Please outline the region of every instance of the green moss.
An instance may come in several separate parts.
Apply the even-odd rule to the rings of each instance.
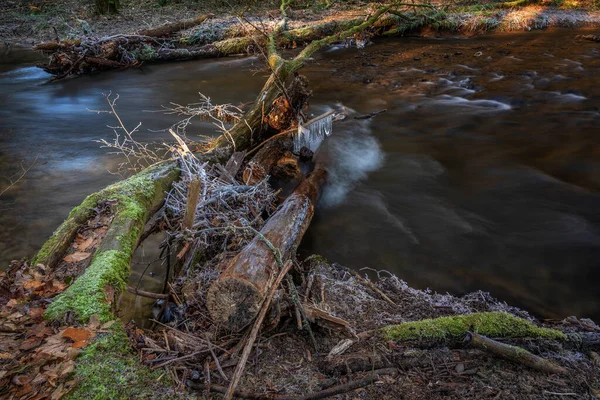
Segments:
[[[219,51],[221,55],[243,54],[247,53],[249,46],[253,46],[255,43],[255,38],[262,45],[263,38],[261,37],[254,38],[250,36],[251,37],[238,37],[227,39],[213,43],[213,44]]]
[[[161,186],[165,184],[160,180],[155,179],[155,175],[169,170],[168,165],[158,164],[143,171],[123,181],[114,184],[96,193],[91,194],[78,206],[72,209],[66,221],[62,224],[42,247],[33,259],[32,264],[48,264],[52,255],[66,251],[66,248],[60,249],[65,245],[67,246],[81,224],[91,217],[94,209],[101,199],[116,200],[118,209],[124,216],[135,219],[142,217],[149,202],[158,194],[162,195]],[[176,176],[178,172],[175,168],[171,168],[169,184]]]
[[[112,318],[111,309],[112,299],[106,299],[105,288],[109,286],[117,290],[123,290],[129,275],[129,265],[138,240],[151,208],[162,199],[165,190],[176,177],[179,172],[174,168],[162,164],[148,169],[126,180],[110,186],[103,190],[90,196],[70,214],[70,219],[95,207],[100,199],[116,200],[114,219],[109,230],[104,238],[91,263],[82,276],[77,279],[66,291],[59,295],[47,309],[45,318],[58,319],[71,310],[77,319],[83,322],[87,321],[91,315],[98,314],[102,322]],[[166,179],[156,179],[156,173],[166,173]]]
[[[92,315],[97,314],[103,323],[114,318],[111,312],[112,299],[106,299],[105,287],[110,286],[117,289],[122,289],[126,283],[129,275],[129,265],[130,255],[122,251],[116,250],[109,250],[96,255],[84,274],[80,277],[64,292],[55,299],[48,307],[44,316],[48,319],[58,319],[71,310],[79,321],[86,322]]]
[[[119,320],[113,327],[113,331],[103,336],[84,349],[82,354],[78,357],[74,374],[78,381],[74,391],[67,396],[71,399],[125,399],[176,398],[172,394],[166,393],[170,384],[164,370],[153,371],[140,364],[138,359],[131,351],[129,344],[129,339],[123,328],[122,324]]]
[[[557,330],[538,327],[526,320],[504,312],[484,312],[470,314],[429,319],[404,323],[383,328],[382,333],[387,339],[396,341],[427,339],[442,340],[462,337],[469,330],[489,337],[532,337],[566,340],[565,334]]]
[[[152,47],[145,44],[142,47],[137,50],[136,58],[140,61],[152,61],[156,60],[158,56],[156,52]]]

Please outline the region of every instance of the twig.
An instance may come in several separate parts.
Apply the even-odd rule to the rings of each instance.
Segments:
[[[169,298],[170,294],[165,294],[150,292],[145,291],[134,288],[127,286],[126,290],[130,293],[140,296],[153,299],[165,300]]]
[[[0,196],[3,194],[20,181],[35,164],[39,157],[39,153],[35,158],[34,160],[29,167],[25,168],[23,166],[21,162],[21,166],[22,172],[17,179],[13,181],[11,176],[10,180],[10,184],[0,192]]]
[[[224,372],[216,355],[213,349],[212,344],[208,338],[208,335],[205,335],[207,343],[208,343],[208,349],[211,355],[215,362],[216,367],[219,373],[223,379],[228,383],[229,379]]]
[[[247,342],[244,348],[240,359],[232,377],[231,382],[224,397],[225,400],[231,400],[243,373],[247,361],[258,333],[276,290],[285,276],[292,266],[291,260],[288,260],[283,267],[275,281],[271,286],[268,294],[264,301],[256,320],[251,331]]]
[[[308,320],[305,314],[304,309],[301,303],[294,283],[292,278],[288,275],[286,278],[290,289],[290,295],[294,304],[297,313],[299,313],[301,317],[301,325],[308,333],[312,344],[314,348],[317,355],[319,354],[316,340],[313,333]]]
[[[349,270],[350,273],[357,279],[379,295],[384,300],[390,304],[394,306],[396,305],[389,297],[378,288],[370,281],[361,276],[359,273],[353,270]]]

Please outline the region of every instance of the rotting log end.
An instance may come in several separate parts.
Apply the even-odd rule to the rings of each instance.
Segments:
[[[249,282],[231,277],[221,279],[213,283],[208,292],[207,301],[211,316],[215,324],[225,326],[233,331],[238,332],[250,324],[257,314],[264,299],[264,295],[253,285]]]

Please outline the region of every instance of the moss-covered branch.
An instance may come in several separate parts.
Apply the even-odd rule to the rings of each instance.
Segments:
[[[529,321],[504,312],[484,312],[444,317],[408,322],[381,328],[381,332],[385,339],[398,341],[419,340],[437,340],[442,341],[462,338],[469,331],[492,337],[517,338],[542,338],[562,340],[566,340],[567,336],[562,332],[552,329],[538,327]]]

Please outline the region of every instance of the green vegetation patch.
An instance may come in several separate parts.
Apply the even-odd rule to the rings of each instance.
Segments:
[[[78,381],[74,391],[67,396],[71,399],[140,399],[163,398],[175,398],[167,393],[159,393],[169,391],[168,375],[162,369],[153,371],[141,365],[136,355],[132,353],[129,343],[129,339],[119,320],[113,327],[113,332],[105,335],[86,347],[78,358],[74,374]]]
[[[121,290],[126,283],[129,275],[129,266],[130,256],[123,251],[115,250],[109,250],[96,255],[84,274],[80,277],[64,292],[55,299],[48,307],[44,316],[48,319],[59,319],[66,313],[70,311],[74,312],[75,316],[79,321],[86,322],[90,316],[97,314],[102,323],[114,318],[111,312],[112,299],[107,297],[105,290],[107,286]]]
[[[427,319],[399,324],[382,328],[382,333],[386,339],[400,341],[426,339],[442,340],[462,337],[468,331],[491,337],[529,337],[565,340],[567,335],[557,330],[538,327],[529,321],[504,312],[483,312],[470,314]]]
[[[155,203],[158,196],[162,199],[164,192],[179,173],[178,168],[160,165],[148,169],[124,181],[118,183],[90,196],[79,206],[73,210],[65,224],[81,220],[81,214],[88,216],[100,199],[117,200],[114,220],[88,268],[66,291],[61,294],[48,306],[45,316],[49,319],[58,319],[71,310],[79,321],[86,322],[91,315],[97,314],[102,322],[112,319],[111,309],[113,289],[120,290],[124,288],[129,276],[129,267],[137,242],[147,218],[151,204]],[[54,241],[52,237],[44,246],[35,260],[43,260],[49,250],[55,249]],[[167,173],[166,177],[156,177],[155,173]]]

